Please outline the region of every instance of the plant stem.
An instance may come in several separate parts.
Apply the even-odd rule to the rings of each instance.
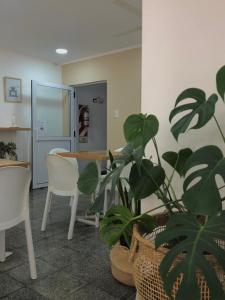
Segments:
[[[171,215],[173,214],[173,212],[170,206],[170,203],[167,202],[167,198],[166,196],[168,192],[170,198],[170,195],[167,187],[165,183],[163,185],[163,193],[160,189],[161,197],[162,195],[162,200],[165,204],[168,210]],[[158,161],[158,165],[161,167],[162,167],[159,151],[158,147],[155,136],[152,140],[153,140],[153,143],[155,148]],[[165,200],[166,198],[166,202]]]
[[[170,215],[174,214],[173,213],[172,209],[170,205],[170,202],[169,204],[165,195],[166,193],[163,189],[163,192],[159,187],[158,192],[159,192],[161,196],[160,200],[161,199],[164,204],[162,205],[166,207]]]
[[[218,121],[214,115],[213,117],[215,121],[219,131],[222,137],[224,144],[225,142],[225,137],[220,126]]]
[[[158,161],[159,166],[161,166],[161,162],[159,152],[157,143],[155,138],[151,139],[153,140],[153,143],[155,148]]]
[[[166,174],[166,178],[168,181],[168,185],[167,185],[171,190],[172,193],[175,200],[177,200],[177,198],[174,190],[171,183],[171,176],[169,179]]]

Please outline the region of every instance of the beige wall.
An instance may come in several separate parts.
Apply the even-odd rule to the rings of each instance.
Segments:
[[[224,24],[225,16],[225,0],[215,0],[172,0],[168,1],[162,0],[143,0],[143,30],[142,91],[142,112],[147,113],[153,113],[157,115],[160,121],[160,130],[158,140],[161,151],[177,149],[185,146],[189,146],[194,149],[207,144],[221,144],[221,139],[217,132],[215,125],[212,120],[204,129],[196,131],[191,131],[179,138],[179,147],[170,132],[170,126],[168,118],[170,112],[174,105],[176,98],[183,89],[191,87],[198,87],[203,89],[208,94],[216,90],[215,79],[216,72],[221,66],[225,64],[225,43],[223,39],[225,35],[225,28]],[[217,109],[218,118],[225,132],[225,107],[220,99],[220,104]]]
[[[62,68],[62,76],[64,84],[74,85],[105,80],[107,81],[107,132],[108,140],[107,144],[109,149],[114,149],[124,145],[124,141],[122,131],[122,125],[124,121],[129,114],[140,112],[141,74],[141,50],[138,48],[96,58],[64,65]],[[114,118],[114,111],[119,110],[120,118]]]

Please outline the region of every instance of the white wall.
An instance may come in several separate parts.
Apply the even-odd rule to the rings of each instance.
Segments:
[[[215,79],[216,72],[221,66],[225,64],[225,44],[224,40],[225,34],[225,0],[219,0],[215,1],[211,0],[172,0],[168,1],[162,0],[143,0],[143,36],[142,69],[142,112],[156,114],[160,122],[160,129],[158,139],[159,146],[162,152],[169,150],[174,150],[188,146],[194,149],[207,144],[217,144],[222,145],[220,137],[213,121],[204,128],[197,131],[191,131],[180,138],[178,146],[170,132],[170,125],[168,119],[169,113],[173,107],[176,99],[180,92],[189,87],[199,87],[206,91],[208,95],[216,90]],[[216,112],[219,120],[225,132],[225,108],[221,100]],[[181,190],[178,185],[175,181],[176,189]],[[147,206],[151,206],[149,201]]]
[[[31,80],[48,81],[57,83],[61,83],[61,67],[55,65],[50,63],[28,57],[17,54],[0,48],[0,126],[11,126],[11,116],[14,114],[16,118],[17,125],[24,127],[31,127]],[[3,78],[5,76],[22,78],[23,99],[22,103],[14,104],[4,103]],[[19,142],[20,146],[19,153],[21,159],[26,159],[27,155],[26,151],[27,147],[25,149],[21,149],[21,145],[25,145],[25,143],[21,142],[22,136],[20,133],[21,138]],[[12,136],[12,139],[16,138]],[[6,134],[3,135],[6,137]]]
[[[77,104],[79,108],[79,104],[88,105],[89,109],[89,120],[88,139],[88,143],[79,143],[78,141],[78,146],[79,150],[84,151],[103,150],[107,148],[107,83],[98,83],[94,84],[86,85],[76,87],[76,94]],[[105,101],[101,104],[97,103],[93,103],[93,98],[96,98],[99,97]],[[84,162],[80,162],[80,166],[81,170],[86,164]]]

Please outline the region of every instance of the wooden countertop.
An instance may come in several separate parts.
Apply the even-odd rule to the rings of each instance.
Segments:
[[[109,151],[107,150],[103,150],[105,151],[86,151],[74,152],[70,152],[56,153],[59,155],[65,157],[76,158],[86,160],[99,160],[97,161],[108,160],[109,158]],[[117,157],[121,154],[118,152],[112,151],[112,153],[114,157]]]
[[[31,128],[16,127],[0,127],[0,131],[31,131]]]
[[[19,161],[10,160],[6,159],[0,159],[0,168],[2,167],[17,166],[21,166],[27,168],[30,164],[29,162]]]

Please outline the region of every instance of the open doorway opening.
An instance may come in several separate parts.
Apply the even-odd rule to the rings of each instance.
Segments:
[[[74,86],[76,99],[76,112],[77,116],[76,121],[79,124],[76,124],[78,138],[77,139],[77,150],[82,151],[107,150],[107,82],[102,80],[101,82],[97,82],[79,85]],[[79,168],[80,172],[83,170],[87,163],[88,162],[83,161],[79,161]]]

